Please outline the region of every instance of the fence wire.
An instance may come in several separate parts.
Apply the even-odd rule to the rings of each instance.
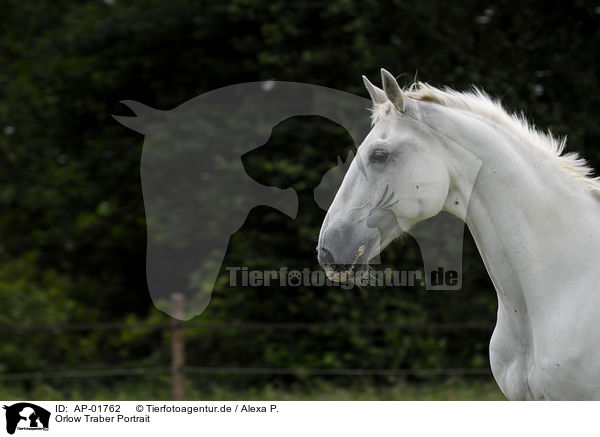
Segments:
[[[144,322],[101,322],[99,323],[61,324],[49,325],[22,325],[18,326],[0,325],[0,332],[33,332],[37,331],[48,332],[68,332],[137,329],[146,329],[150,330],[171,329],[176,326],[186,330],[196,329],[215,330],[233,329],[270,330],[333,330],[337,329],[344,330],[358,329],[373,330],[398,329],[417,330],[492,330],[494,324],[476,322],[470,323],[358,323],[282,323],[241,322],[237,323],[221,323],[193,322],[189,323],[177,322],[150,323]]]
[[[41,332],[51,333],[124,330],[247,330],[278,331],[353,330],[391,330],[395,329],[416,331],[431,330],[456,331],[491,330],[494,325],[482,322],[460,323],[347,323],[331,322],[309,323],[272,323],[250,322],[228,323],[183,322],[175,321],[153,323],[145,322],[110,322],[44,325],[0,325],[0,332],[8,333]],[[491,375],[490,368],[452,368],[418,369],[366,368],[282,368],[260,367],[219,367],[186,366],[176,370],[189,375],[197,374],[214,375],[269,375],[306,376],[418,376],[451,375],[463,376],[472,375]],[[0,373],[0,381],[8,381],[51,379],[94,378],[126,376],[138,376],[164,374],[173,374],[174,370],[172,366],[157,367],[112,368],[96,369],[69,369],[53,371],[9,373]]]

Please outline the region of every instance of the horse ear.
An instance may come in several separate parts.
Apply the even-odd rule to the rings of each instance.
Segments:
[[[372,100],[375,104],[379,104],[384,103],[387,99],[384,91],[371,83],[365,75],[362,76],[366,88]]]
[[[348,165],[350,164],[354,157],[354,153],[351,149],[348,154],[346,159],[345,164]]]
[[[381,71],[383,87],[386,96],[400,111],[404,112],[405,108],[405,100],[406,98],[403,93],[395,78],[386,70],[382,68]]]
[[[148,133],[148,127],[161,118],[162,111],[155,109],[133,100],[125,100],[120,102],[128,107],[135,113],[136,117],[111,115],[113,118],[123,125],[137,132],[144,134]]]
[[[344,160],[339,154],[337,157],[337,161],[338,167],[349,166],[352,161],[352,160],[354,157],[354,153],[351,149],[348,153],[347,158]]]

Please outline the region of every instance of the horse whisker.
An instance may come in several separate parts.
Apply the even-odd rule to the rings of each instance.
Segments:
[[[380,199],[377,203],[375,207],[378,208],[381,204],[385,203],[384,198],[385,200],[389,187],[389,185],[386,185],[384,192]]]
[[[392,203],[389,204],[384,207],[385,208],[389,208],[393,206],[399,202],[399,199],[396,200]]]
[[[383,203],[383,204],[387,204],[390,200],[391,201],[395,193],[392,191],[388,197],[387,197]]]

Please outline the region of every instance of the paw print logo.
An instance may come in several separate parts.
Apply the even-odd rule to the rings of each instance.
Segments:
[[[301,285],[301,273],[298,271],[290,271],[288,275],[288,285],[293,286],[297,286]]]

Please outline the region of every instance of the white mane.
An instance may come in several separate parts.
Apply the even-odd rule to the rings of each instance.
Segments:
[[[562,154],[566,144],[566,138],[558,139],[552,136],[551,132],[543,133],[537,130],[534,125],[528,122],[523,114],[509,114],[502,106],[499,101],[491,99],[486,93],[477,88],[470,92],[461,92],[448,88],[441,90],[425,83],[419,82],[412,85],[405,91],[409,98],[420,101],[432,102],[444,106],[464,110],[482,116],[503,126],[521,138],[524,142],[547,152],[558,166],[593,192],[596,196],[600,197],[600,177],[592,177],[593,169],[588,166],[586,161],[574,152]],[[372,122],[374,123],[394,113],[391,101],[374,105],[372,113]]]

